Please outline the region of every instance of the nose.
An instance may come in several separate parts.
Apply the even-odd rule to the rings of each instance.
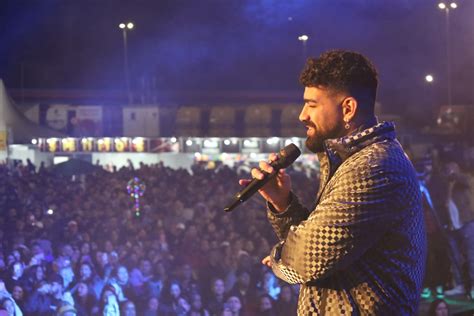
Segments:
[[[306,106],[304,104],[303,107],[299,115],[299,119],[302,123],[303,122],[307,121],[309,117],[308,114],[306,110]]]

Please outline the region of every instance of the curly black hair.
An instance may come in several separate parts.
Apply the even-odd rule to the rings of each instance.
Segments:
[[[300,83],[306,87],[323,87],[338,92],[346,93],[355,98],[361,106],[360,109],[369,112],[373,112],[375,102],[378,83],[377,72],[375,68],[369,60],[361,54],[356,52],[341,50],[333,50],[321,54],[319,58],[309,58],[300,76]]]

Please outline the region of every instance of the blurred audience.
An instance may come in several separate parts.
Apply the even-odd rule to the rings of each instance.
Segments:
[[[173,170],[160,164],[123,167],[110,173],[95,173],[77,177],[68,177],[56,174],[43,166],[37,173],[31,161],[28,165],[0,166],[0,304],[8,315],[76,315],[217,316],[296,315],[298,288],[282,282],[260,263],[277,241],[276,237],[266,219],[265,206],[261,198],[255,196],[233,213],[224,213],[223,208],[234,193],[239,190],[238,178],[248,177],[248,168],[220,166],[210,170],[203,164],[193,165],[192,172],[183,169]],[[443,164],[447,173],[434,181],[427,180],[425,185],[432,194],[434,208],[441,218],[441,226],[450,230],[451,242],[458,246],[460,260],[474,272],[471,226],[474,213],[470,200],[472,196],[472,173],[449,164]],[[311,207],[318,184],[313,182],[315,169],[296,164],[294,168],[289,168],[295,191],[306,205]],[[133,202],[126,190],[127,181],[136,176],[147,185],[147,191],[140,199],[141,212],[138,217],[133,210]],[[444,277],[428,282],[427,287],[449,286],[446,271]],[[468,290],[455,271],[455,285],[462,285],[462,291]],[[436,222],[429,233],[440,232]],[[457,220],[452,211],[456,207],[458,215]],[[431,267],[436,268],[436,258]]]

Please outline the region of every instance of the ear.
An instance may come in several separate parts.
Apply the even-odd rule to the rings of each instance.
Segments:
[[[343,100],[342,105],[342,109],[343,119],[345,122],[349,122],[353,120],[354,120],[355,117],[357,112],[358,106],[357,100],[352,97],[348,97]]]

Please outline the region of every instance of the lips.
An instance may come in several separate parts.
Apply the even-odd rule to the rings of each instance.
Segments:
[[[315,131],[314,127],[308,126],[306,126],[307,130],[306,134],[308,135],[306,136],[310,136],[315,133]]]

